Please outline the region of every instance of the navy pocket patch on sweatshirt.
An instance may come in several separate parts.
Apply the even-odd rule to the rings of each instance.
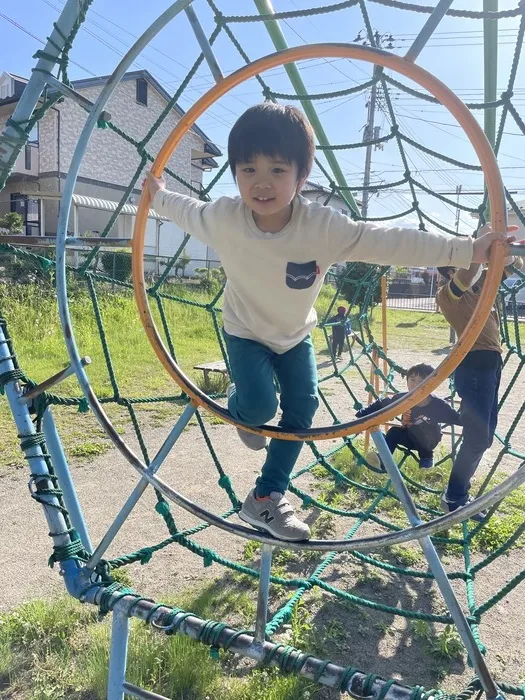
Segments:
[[[288,262],[286,269],[286,282],[287,286],[293,289],[305,289],[310,287],[313,285],[319,271],[316,261],[309,261],[311,262],[301,263]]]

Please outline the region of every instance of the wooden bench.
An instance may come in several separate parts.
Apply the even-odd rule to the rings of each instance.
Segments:
[[[211,362],[209,363],[205,363],[194,366],[194,369],[202,371],[204,375],[204,381],[208,382],[210,373],[214,372],[223,374],[224,376],[228,376],[228,371],[225,363],[222,359],[218,361]]]

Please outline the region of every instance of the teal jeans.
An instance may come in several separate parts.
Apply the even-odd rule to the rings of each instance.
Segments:
[[[319,403],[317,389],[317,368],[312,341],[309,335],[295,347],[283,354],[278,354],[259,342],[230,335],[223,331],[229,357],[232,377],[236,389],[229,398],[228,409],[236,420],[248,426],[260,426],[272,420],[277,411],[278,403],[274,379],[275,374],[280,388],[280,407],[283,413],[278,425],[288,432],[310,428]],[[260,497],[269,495],[273,491],[284,493],[288,487],[290,476],[304,442],[273,439],[269,443],[266,459],[256,483],[256,494]]]

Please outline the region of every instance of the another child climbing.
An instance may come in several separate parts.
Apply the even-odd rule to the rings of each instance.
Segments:
[[[452,512],[470,501],[470,482],[485,452],[492,444],[498,420],[498,394],[502,368],[499,312],[495,304],[485,325],[471,349],[456,369],[454,374],[455,388],[461,399],[460,411],[463,423],[463,439],[453,465],[447,487],[441,498],[441,506],[445,512]],[[449,266],[437,268],[444,280],[436,295],[437,304],[444,316],[459,337],[472,316],[482,291],[486,276],[479,264],[473,264],[467,269],[458,270]],[[504,280],[516,268],[523,267],[523,258],[511,257],[505,261]],[[485,517],[486,513],[482,512],[471,518],[479,521]]]
[[[278,405],[273,374],[280,384],[281,427],[289,433],[309,429],[318,406],[316,358],[310,335],[317,321],[314,305],[331,264],[353,260],[382,264],[421,266],[451,264],[467,268],[473,261],[486,262],[493,241],[507,238],[505,233],[494,232],[475,240],[398,227],[381,227],[354,220],[338,211],[299,195],[312,167],[315,148],[312,127],[299,109],[268,102],[249,108],[232,127],[228,143],[229,163],[241,196],[224,196],[211,203],[166,190],[164,181],[148,173],[147,182],[154,209],[218,252],[227,277],[223,307],[224,334],[234,384],[228,389],[228,408],[234,420],[247,426],[258,427],[274,418]],[[259,478],[242,506],[241,519],[283,540],[300,540],[310,538],[309,527],[295,516],[293,508],[285,496],[291,473],[303,445],[301,441],[271,439]],[[266,439],[261,433],[238,430],[244,445],[256,450],[266,448]]]
[[[341,359],[345,341],[347,334],[347,322],[346,315],[347,309],[343,306],[339,306],[337,309],[337,315],[331,317],[327,323],[332,324],[332,350],[333,357],[337,359]]]
[[[430,393],[425,399],[404,413],[401,420],[401,425],[390,427],[385,436],[386,442],[392,454],[400,445],[418,452],[419,458],[419,466],[423,469],[431,468],[434,464],[433,452],[443,437],[440,425],[461,425],[461,415],[443,400]],[[430,364],[420,363],[409,368],[406,375],[408,392],[412,390],[435,370]],[[406,391],[377,401],[356,413],[357,417],[364,417],[381,409],[406,395]],[[376,464],[384,469],[378,455],[371,452],[368,457],[372,464]]]

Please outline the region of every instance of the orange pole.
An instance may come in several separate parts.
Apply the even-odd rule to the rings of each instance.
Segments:
[[[376,349],[374,347],[372,354],[372,359],[369,377],[369,386],[374,387],[376,394],[379,394],[379,377],[375,374],[375,370],[377,367],[378,354]],[[368,429],[365,433],[364,444],[364,455],[368,452],[370,432]],[[372,403],[374,396],[371,388],[368,390],[367,403],[368,407]]]
[[[446,107],[468,136],[482,166],[490,201],[493,230],[506,231],[506,212],[504,191],[500,173],[491,146],[477,122],[463,102],[443,83],[427,71],[402,57],[369,46],[329,43],[300,46],[274,53],[253,62],[226,77],[207,92],[184,114],[161,148],[152,167],[154,176],[160,177],[173,152],[188,131],[205,111],[233,88],[256,75],[272,68],[296,61],[315,58],[344,58],[368,62],[394,70],[423,87]],[[487,320],[499,287],[505,253],[505,244],[492,246],[488,273],[480,299],[470,321],[452,352],[427,379],[403,398],[371,416],[338,425],[288,433],[272,426],[257,428],[242,427],[252,432],[287,440],[330,439],[357,433],[386,422],[420,402],[452,373],[471,348]],[[180,369],[165,346],[154,322],[148,302],[144,272],[143,253],[147,216],[151,202],[148,190],[144,190],[139,203],[133,238],[133,283],[139,314],[147,335],[157,356],[170,375],[189,396],[193,403],[207,408],[230,424],[238,425],[226,410],[199,390]]]
[[[383,275],[381,279],[381,289],[382,311],[382,348],[385,355],[387,355],[388,350],[387,327],[387,284],[386,275]],[[383,373],[386,377],[388,373],[388,365],[386,357],[383,358]],[[386,393],[388,386],[386,379],[384,381]]]
[[[382,348],[385,355],[383,359],[383,374],[385,378],[384,380],[384,393],[387,394],[388,388],[388,383],[386,378],[388,374],[388,363],[386,357],[388,351],[387,328],[387,285],[386,274],[381,277],[381,290],[382,312]],[[386,426],[384,426],[385,430]]]

